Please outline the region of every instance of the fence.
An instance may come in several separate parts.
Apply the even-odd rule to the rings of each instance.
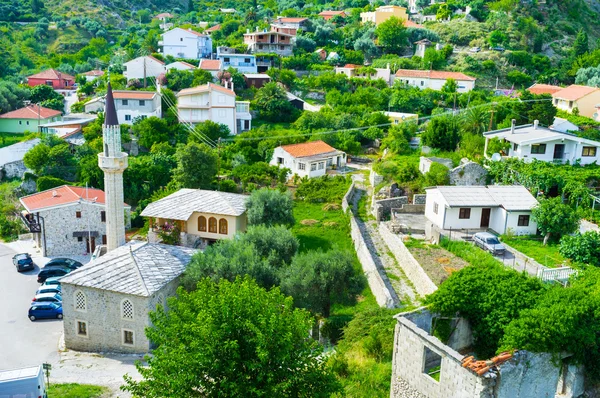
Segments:
[[[537,277],[544,282],[551,282],[556,281],[565,285],[568,281],[571,276],[578,273],[575,269],[568,267],[560,267],[562,268],[546,269],[540,269],[538,272]]]

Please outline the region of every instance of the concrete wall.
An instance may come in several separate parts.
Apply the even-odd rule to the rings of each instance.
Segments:
[[[419,163],[419,170],[423,175],[430,171],[431,165],[434,163],[439,163],[445,166],[449,169],[453,168],[453,163],[451,159],[432,157],[427,157],[421,156]]]
[[[373,215],[379,223],[384,217],[391,215],[391,208],[399,208],[408,203],[408,196],[402,196],[400,197],[378,200],[377,201],[373,200],[372,209]]]
[[[399,236],[391,232],[385,224],[381,223],[379,226],[379,231],[380,235],[394,256],[407,277],[414,286],[417,293],[422,296],[430,294],[437,290],[437,287],[425,272],[417,261],[406,247]]]
[[[371,186],[374,188],[382,182],[383,182],[384,178],[384,177],[380,175],[373,170],[370,171],[369,179]]]
[[[488,171],[477,163],[473,162],[468,162],[450,170],[449,173],[450,185],[470,186],[473,185],[486,185],[488,173]]]

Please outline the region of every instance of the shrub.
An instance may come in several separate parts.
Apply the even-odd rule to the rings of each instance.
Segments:
[[[295,193],[296,199],[302,200],[313,203],[319,203],[340,202],[350,186],[350,178],[340,176],[330,177],[326,175],[322,177],[309,179],[301,183],[298,187]]]

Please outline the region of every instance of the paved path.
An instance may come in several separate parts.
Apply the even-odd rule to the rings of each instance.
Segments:
[[[595,231],[600,232],[600,227],[597,225],[593,223],[586,220],[581,220],[580,222],[580,226],[579,230],[582,234],[588,231]]]

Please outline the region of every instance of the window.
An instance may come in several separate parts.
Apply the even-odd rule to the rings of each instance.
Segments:
[[[583,147],[582,152],[582,156],[589,157],[595,157],[597,152],[597,148],[595,147]]]
[[[318,169],[321,170],[325,168],[325,162],[319,162],[318,165]]]
[[[83,237],[79,236],[78,238],[77,236],[77,241],[80,242],[84,241],[83,240]]]
[[[139,106],[145,106],[145,100],[139,100]]]
[[[311,171],[315,171],[317,166],[317,165],[318,164],[314,163],[312,164],[311,165]]]
[[[76,211],[76,218],[81,218],[81,211]]]
[[[76,291],[75,294],[74,301],[75,309],[76,311],[85,312],[87,311],[87,305],[86,298],[85,294],[81,291]]]
[[[333,160],[334,159],[330,158],[328,159],[327,160],[327,166],[332,166],[333,164]]]
[[[180,38],[180,42],[183,42],[183,38]]]
[[[518,226],[529,226],[530,216],[528,215],[519,215],[518,220]]]
[[[82,337],[86,337],[88,336],[87,329],[87,322],[81,321],[77,321],[77,335]]]
[[[105,211],[101,211],[101,222],[106,222],[106,213]]]
[[[26,121],[26,125],[29,125],[29,121]]]
[[[281,157],[277,157],[277,164],[281,165],[282,164],[284,163],[284,159]]]
[[[427,347],[424,347],[423,358],[423,373],[431,377],[435,381],[439,382],[441,374],[442,357],[438,354],[431,350]]]
[[[107,237],[106,235],[102,235],[102,244],[105,245],[107,244]]]
[[[127,71],[127,65],[123,65],[122,67],[124,72]]]
[[[125,115],[125,121],[131,121],[131,115]]]
[[[198,231],[205,232],[206,232],[207,228],[207,222],[206,217],[202,216],[199,216],[198,219]]]
[[[124,99],[122,101],[122,105],[125,106],[129,105],[128,104],[128,100]]]
[[[126,299],[121,302],[122,319],[131,320],[135,319],[134,318],[134,308],[133,303],[128,299]]]
[[[424,86],[424,81],[421,81],[421,86]]]
[[[258,45],[259,49],[263,49],[263,45],[259,45],[259,47]]]
[[[281,49],[282,51],[286,49],[285,48],[282,44],[280,47],[280,51]]]
[[[222,234],[227,235],[228,233],[228,223],[226,219],[223,218],[219,220],[219,234]]]
[[[20,119],[19,124],[20,125],[22,125],[22,121]]]
[[[471,208],[460,208],[459,211],[459,219],[470,219]]]
[[[263,35],[259,35],[258,38],[259,39],[263,39]]]
[[[519,146],[518,144],[514,143],[513,146],[513,151],[517,151]]]
[[[225,63],[230,63],[230,58],[229,57],[225,57],[224,60]]]
[[[433,211],[436,215],[437,213],[438,215],[439,207],[438,203],[434,202],[433,207]]]
[[[569,101],[569,108],[572,108],[573,106],[573,101]]]
[[[531,145],[531,154],[545,154],[546,150],[546,144],[535,144]]]
[[[123,339],[123,345],[133,345],[134,343],[134,333],[132,330],[122,329],[123,335],[122,333]]]
[[[306,170],[306,164],[304,163],[299,163],[298,165],[298,169],[301,170]]]
[[[217,233],[217,219],[213,217],[210,217],[209,220],[209,232],[212,233]]]
[[[250,63],[251,62],[250,58],[245,58],[244,61],[246,63]]]

